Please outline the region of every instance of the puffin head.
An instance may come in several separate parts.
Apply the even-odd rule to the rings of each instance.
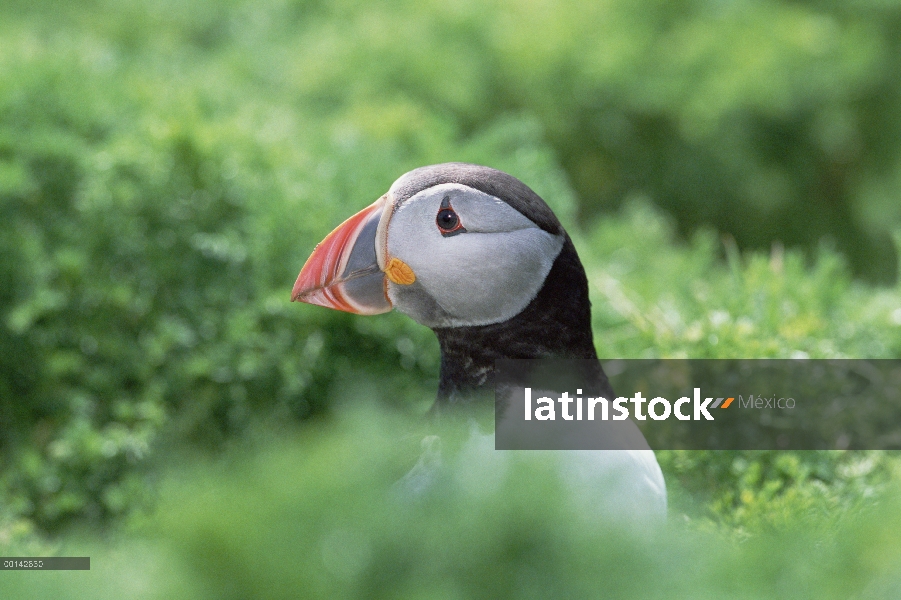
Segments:
[[[460,163],[449,163],[417,168],[401,176],[381,198],[337,227],[315,249],[299,273],[291,299],[367,316],[397,309],[436,332],[442,351],[439,400],[462,390],[471,390],[490,384],[496,359],[556,357],[596,359],[591,329],[587,279],[572,242],[548,205],[532,190],[516,178],[493,168]]]
[[[293,289],[292,299],[365,315],[389,312],[393,307],[429,328],[479,326],[505,322],[524,310],[539,292],[567,238],[557,218],[540,197],[518,179],[495,169],[467,164],[453,163],[418,168],[400,177],[381,198],[340,225],[318,245],[302,269]]]

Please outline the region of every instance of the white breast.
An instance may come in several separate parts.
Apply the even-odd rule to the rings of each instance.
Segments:
[[[451,454],[442,451],[440,439],[435,435],[424,439],[422,456],[417,464],[397,485],[397,491],[405,499],[423,497],[440,482],[457,487],[469,496],[491,494],[505,484],[528,487],[530,466],[545,465],[549,461],[556,466],[569,498],[560,500],[570,503],[576,514],[590,520],[602,520],[632,530],[642,530],[660,525],[665,520],[667,508],[666,486],[659,466],[652,450],[565,450],[503,451],[495,450],[494,434],[482,434],[475,427],[466,444],[458,451]],[[507,480],[516,476],[515,482]]]

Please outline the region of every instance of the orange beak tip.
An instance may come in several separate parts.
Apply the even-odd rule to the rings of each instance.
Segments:
[[[384,197],[345,221],[316,246],[301,270],[292,289],[291,300],[358,314],[371,315],[390,311],[392,306],[384,287],[384,274],[378,270],[375,248],[377,227],[384,205]]]

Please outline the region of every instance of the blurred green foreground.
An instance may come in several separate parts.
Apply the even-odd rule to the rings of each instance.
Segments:
[[[398,314],[364,318],[288,302],[291,285],[311,249],[332,227],[382,194],[396,177],[415,166],[457,159],[510,171],[547,199],[571,234],[590,278],[597,349],[603,357],[901,357],[901,292],[897,257],[901,232],[901,4],[890,1],[827,2],[657,1],[324,3],[282,0],[6,2],[0,3],[0,555],[91,555],[90,573],[0,573],[0,597],[387,598],[537,597],[896,598],[901,592],[900,459],[887,452],[658,452],[670,490],[670,524],[658,534],[634,538],[579,516],[560,487],[552,462],[519,455],[505,478],[464,473],[434,497],[413,505],[396,500],[389,486],[415,462],[426,409],[437,387],[438,349],[431,333]]]
[[[396,432],[409,423],[362,409],[326,426],[307,427],[300,435],[280,437],[278,443],[258,438],[214,460],[193,460],[168,477],[149,516],[131,519],[132,526],[102,539],[88,532],[71,534],[52,549],[66,555],[91,556],[90,572],[4,572],[0,578],[0,594],[7,598],[189,598],[196,599],[285,598],[691,598],[896,598],[901,590],[901,506],[897,487],[843,518],[828,514],[821,495],[813,504],[796,504],[775,529],[759,533],[742,542],[674,515],[667,528],[641,535],[608,528],[578,511],[560,483],[552,460],[528,458],[532,453],[516,453],[508,471],[486,483],[483,472],[459,471],[426,501],[410,503],[387,487],[409,464]]]

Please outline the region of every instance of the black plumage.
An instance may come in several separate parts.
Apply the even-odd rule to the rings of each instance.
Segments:
[[[597,359],[593,339],[587,277],[569,236],[538,294],[523,311],[504,322],[481,326],[435,328],[441,351],[441,363],[437,403],[439,407],[470,397],[481,389],[494,389],[495,361],[501,359],[535,359],[540,358]],[[598,362],[596,376],[599,387],[608,388],[607,378]]]

